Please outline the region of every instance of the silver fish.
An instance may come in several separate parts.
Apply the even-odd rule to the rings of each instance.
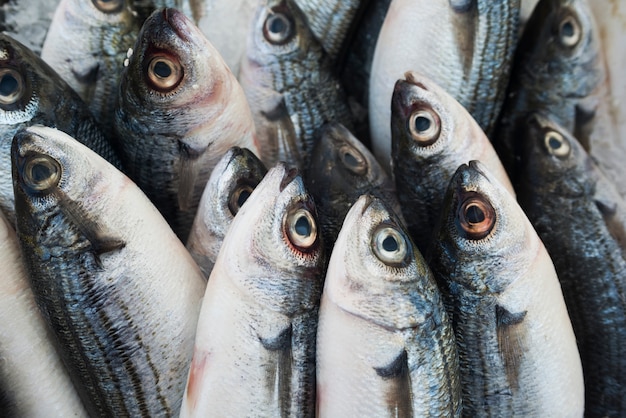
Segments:
[[[90,416],[177,416],[180,408],[186,375],[193,352],[193,342],[205,281],[199,268],[156,209],[133,182],[100,157],[61,131],[45,127],[31,127],[17,133],[13,141],[12,154],[16,209],[18,214],[17,231],[35,299],[54,335],[58,348],[75,386]]]
[[[315,413],[315,339],[318,310],[323,278],[323,248],[312,200],[306,192],[301,178],[294,169],[288,170],[284,164],[280,163],[269,171],[234,218],[209,279],[200,314],[193,358],[180,417],[201,416],[224,416],[313,417]]]
[[[397,219],[379,199],[364,194],[351,208],[344,223],[331,256],[322,297],[317,338],[317,417],[382,417],[461,416],[461,393],[458,357],[454,335],[433,275]]]

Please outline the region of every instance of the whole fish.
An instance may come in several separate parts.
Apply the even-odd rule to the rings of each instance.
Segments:
[[[584,407],[583,375],[575,338],[554,266],[542,242],[514,198],[481,163],[473,161],[459,167],[450,182],[438,231],[430,249],[430,266],[437,279],[453,325],[459,352],[463,400],[463,416],[538,416],[582,416]]]
[[[390,105],[394,84],[406,71],[415,71],[432,79],[465,107],[487,134],[491,135],[503,101],[508,81],[513,53],[517,40],[517,29],[519,14],[520,0],[493,1],[489,0],[467,1],[434,0],[393,0],[380,32],[372,65],[369,89],[369,103],[370,125],[374,153],[385,166],[389,166],[391,146]]]
[[[206,185],[186,244],[187,248],[208,279],[216,260],[223,241],[234,217],[266,174],[267,169],[254,153],[245,148],[232,147],[222,158],[213,171]]]
[[[461,394],[458,357],[453,332],[433,276],[426,263],[409,238],[397,217],[387,209],[380,199],[365,195],[358,199],[347,215],[331,256],[322,297],[317,338],[317,417],[371,416],[380,417],[461,416]]]
[[[232,146],[246,147],[258,155],[259,151],[256,144],[254,122],[241,87],[218,53],[191,20],[175,9],[160,9],[152,14],[144,24],[121,80],[119,99],[115,114],[115,126],[122,158],[128,168],[129,175],[142,189],[161,212],[184,243],[187,238],[204,187],[215,165]]]
[[[315,417],[315,344],[318,310],[323,278],[323,248],[312,199],[306,192],[301,178],[294,169],[288,170],[284,164],[280,163],[269,171],[234,218],[209,279],[199,319],[194,352],[180,417],[230,416]]]
[[[28,417],[45,416],[72,417],[88,417],[87,413],[53,344],[50,332],[35,302],[34,296],[30,288],[27,275],[20,252],[18,239],[12,226],[0,211],[0,359],[0,410],[3,416]]]
[[[351,207],[362,194],[370,194],[383,199],[395,213],[401,216],[401,209],[397,198],[393,181],[387,174],[371,153],[349,130],[339,123],[329,123],[322,128],[320,138],[316,143],[312,153],[311,162],[305,177],[305,182],[308,190],[314,198],[319,216],[320,229],[328,255],[330,254],[345,217]]]
[[[131,9],[131,0],[62,0],[59,4],[49,28],[42,49],[41,56],[80,96],[88,104],[89,108],[102,125],[108,128],[112,124],[120,77],[127,52],[133,45],[141,24]],[[109,129],[106,134],[112,133]]]
[[[626,244],[625,240],[626,204],[613,185],[598,168],[575,138],[551,118],[534,113],[526,121],[520,177],[519,200],[553,258],[577,339],[585,378],[585,416],[623,416],[626,412],[626,362],[622,350],[626,344],[626,301],[623,296],[626,292]]]
[[[57,128],[69,134],[95,151],[121,170],[121,163],[111,144],[106,140],[98,123],[78,95],[55,71],[31,50],[8,35],[0,34],[0,207],[11,223],[15,224],[13,188],[11,177],[11,166],[10,147],[14,134],[21,128],[35,124],[41,124]]]
[[[402,210],[407,223],[408,231],[422,253],[426,251],[443,206],[445,191],[458,166],[469,159],[481,160],[514,197],[515,193],[506,173],[493,147],[480,127],[463,106],[433,81],[414,72],[407,72],[404,79],[397,80],[393,93],[391,106],[392,150],[392,169]]]
[[[48,127],[31,127],[17,133],[13,141],[12,154],[18,235],[36,301],[55,336],[56,344],[78,392],[90,416],[178,416],[186,377],[193,352],[193,342],[205,281],[196,264],[156,209],[133,182],[101,158],[63,132]]]
[[[278,161],[284,161],[304,171],[308,164],[312,148],[319,129],[326,122],[337,121],[351,129],[351,116],[343,90],[332,72],[332,62],[308,28],[305,17],[293,0],[271,0],[260,2],[249,34],[246,53],[242,66],[240,79],[253,113],[264,164],[270,168]]]

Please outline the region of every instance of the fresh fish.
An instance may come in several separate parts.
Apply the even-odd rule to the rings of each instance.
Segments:
[[[626,360],[622,354],[626,343],[626,283],[625,232],[626,207],[623,200],[613,185],[598,169],[578,141],[554,120],[534,113],[526,122],[519,193],[519,200],[553,258],[577,339],[585,378],[585,416],[623,416],[626,412]]]
[[[552,261],[537,234],[514,198],[481,163],[473,161],[460,166],[450,182],[438,232],[431,248],[430,266],[438,281],[454,328],[459,353],[464,416],[534,416],[539,417],[558,416],[567,417],[582,416],[584,395],[582,370],[575,337]]]
[[[240,79],[253,113],[262,153],[262,161],[270,168],[278,161],[284,161],[302,170],[307,167],[313,145],[319,129],[325,122],[338,121],[350,129],[352,125],[350,113],[345,96],[337,79],[332,73],[332,63],[308,28],[305,17],[292,0],[269,0],[260,2],[248,39],[247,54],[243,61]]]
[[[198,267],[159,213],[134,183],[100,157],[61,131],[45,127],[31,127],[16,133],[11,152],[18,219],[17,231],[35,298],[54,334],[64,362],[90,416],[178,416],[186,376],[193,352],[193,342],[205,281]]]
[[[506,173],[493,147],[477,123],[463,106],[433,81],[414,72],[407,72],[404,78],[396,82],[392,99],[392,167],[400,203],[412,238],[422,252],[426,251],[433,231],[442,211],[445,192],[452,177],[459,165],[470,159],[481,160],[514,197],[515,193]]]
[[[473,1],[445,0],[393,0],[380,32],[372,65],[369,90],[369,103],[370,125],[374,153],[385,166],[389,166],[391,145],[390,106],[394,83],[407,71],[415,71],[432,79],[465,107],[486,133],[490,136],[498,116],[508,82],[512,57],[516,42],[520,0],[504,0],[500,1],[484,0]]]
[[[52,342],[52,337],[37,306],[29,284],[14,228],[0,212],[0,359],[0,408],[2,416],[29,417],[57,416],[62,417],[84,417],[88,416]]]
[[[215,165],[232,146],[246,147],[259,155],[253,119],[242,89],[218,53],[191,20],[175,9],[162,9],[152,14],[144,24],[121,81],[119,102],[115,114],[115,126],[122,158],[128,168],[129,175],[142,189],[161,212],[184,243],[187,238],[203,189]]]
[[[384,417],[461,416],[461,394],[458,357],[454,335],[433,276],[421,255],[405,232],[399,220],[385,206],[380,199],[365,195],[360,197],[348,213],[331,256],[321,302],[317,344],[317,416],[322,417]]]
[[[112,146],[105,138],[98,124],[81,99],[62,78],[39,57],[27,47],[5,34],[0,34],[0,207],[11,223],[15,223],[13,190],[11,178],[11,166],[10,147],[14,134],[21,128],[35,124],[41,124],[57,128],[69,134],[95,151],[117,167],[121,169],[121,163]]]
[[[105,127],[110,127],[113,120],[113,112],[118,93],[118,87],[123,65],[127,52],[133,45],[141,25],[130,6],[130,0],[62,0],[58,6],[42,47],[41,57],[80,95],[96,118]]]
[[[313,417],[315,413],[315,343],[318,312],[323,276],[323,248],[312,199],[306,192],[301,178],[294,169],[288,170],[284,164],[280,163],[269,171],[234,218],[208,282],[198,325],[194,353],[180,417],[199,416],[222,416]]]
[[[208,278],[213,268],[223,241],[233,219],[252,192],[265,176],[267,169],[254,153],[245,148],[232,147],[222,158],[213,171],[205,187],[186,246],[189,251],[200,267],[207,278]]]
[[[320,229],[328,255],[330,254],[345,217],[351,207],[362,194],[370,194],[383,199],[393,211],[401,216],[401,209],[397,198],[393,181],[386,173],[368,149],[342,125],[338,123],[330,123],[322,128],[320,138],[315,145],[312,154],[311,163],[305,177],[307,189],[314,199],[319,216]]]

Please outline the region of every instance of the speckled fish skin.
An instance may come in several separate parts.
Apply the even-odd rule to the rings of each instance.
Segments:
[[[511,62],[516,42],[520,0],[505,0],[501,1],[483,0],[474,1],[464,0],[393,0],[380,32],[372,65],[369,92],[370,128],[374,153],[382,164],[389,166],[391,145],[390,116],[390,104],[394,83],[407,71],[415,71],[431,78],[466,108],[486,133],[490,136],[500,111],[509,77]]]
[[[110,127],[113,120],[113,111],[118,93],[119,81],[127,51],[133,45],[141,25],[130,6],[130,0],[62,0],[59,4],[47,33],[40,55],[80,96],[88,105],[90,110],[103,126]]]
[[[280,163],[269,171],[234,218],[208,282],[199,319],[193,358],[180,417],[228,416],[315,417],[315,339],[324,265],[323,247],[311,197],[306,193],[302,179],[294,169],[288,170],[284,164]]]
[[[13,188],[11,178],[11,166],[10,147],[14,134],[21,128],[35,124],[41,124],[57,128],[69,134],[95,151],[120,169],[121,163],[111,144],[105,138],[98,123],[81,99],[61,77],[47,64],[27,47],[5,34],[0,34],[0,207],[11,223],[15,223]]]
[[[142,189],[161,212],[183,242],[187,239],[204,187],[215,165],[232,146],[246,147],[258,155],[254,123],[242,89],[218,53],[191,20],[175,9],[161,9],[154,12],[145,22],[121,80],[119,101],[115,113],[115,125],[122,159],[129,169],[129,175]]]
[[[411,236],[421,251],[425,252],[431,239],[432,232],[441,213],[445,192],[452,177],[459,165],[471,159],[481,160],[514,197],[515,193],[506,173],[492,145],[480,127],[463,106],[433,81],[414,72],[407,72],[404,78],[396,82],[392,99],[392,169],[402,210]]]
[[[222,158],[213,171],[205,187],[198,209],[186,246],[189,251],[207,278],[208,278],[213,268],[223,241],[233,219],[252,192],[261,181],[267,172],[266,168],[256,155],[246,148],[232,147]]]
[[[55,336],[58,349],[90,416],[178,416],[186,377],[193,352],[193,342],[205,281],[200,270],[163,218],[133,182],[98,156],[60,131],[44,127],[32,127],[16,134],[12,147],[13,173],[18,217],[17,231],[35,298]]]
[[[325,122],[336,121],[351,129],[351,117],[343,90],[332,72],[332,62],[308,28],[305,17],[294,2],[289,0],[261,0],[249,34],[246,55],[242,63],[240,79],[253,113],[262,154],[262,161],[270,168],[278,161],[284,161],[302,170],[307,167],[311,151],[318,131]]]
[[[576,334],[585,377],[585,416],[623,416],[626,412],[626,363],[622,350],[626,344],[626,302],[623,297],[626,292],[626,260],[624,256],[624,221],[626,210],[622,198],[577,141],[552,119],[534,113],[526,123],[519,197],[520,202],[552,256]]]
[[[477,160],[459,167],[450,182],[439,228],[427,259],[440,287],[455,333],[459,353],[463,399],[463,416],[471,417],[482,416],[582,416],[584,395],[582,369],[573,331],[554,266],[544,246],[513,196]]]
[[[316,143],[312,153],[311,163],[305,175],[307,190],[313,195],[319,216],[319,220],[326,250],[329,255],[345,218],[350,208],[362,194],[371,194],[384,200],[392,209],[396,213],[401,215],[401,210],[395,190],[395,184],[380,165],[372,154],[349,130],[339,123],[331,123],[324,126],[321,131],[320,138]]]
[[[347,215],[330,259],[321,301],[317,346],[317,417],[361,416],[383,417],[454,416],[461,416],[461,394],[458,357],[454,335],[432,273],[404,230],[398,218],[387,209],[380,199],[365,194],[358,199]]]
[[[88,416],[52,342],[52,337],[36,304],[33,293],[30,289],[27,275],[20,252],[18,241],[13,227],[0,211],[0,359],[0,406],[3,416],[28,417],[56,416],[61,417],[84,417]]]

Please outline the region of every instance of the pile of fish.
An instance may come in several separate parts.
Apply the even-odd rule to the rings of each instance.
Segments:
[[[626,8],[612,2],[614,13],[585,0],[428,1],[368,0],[60,0],[53,14],[11,1],[1,4],[0,67],[0,416],[290,416],[563,416],[616,417],[626,415],[626,198],[623,129],[626,112],[620,106],[626,87],[619,72],[620,20]],[[25,20],[27,9],[42,16]]]

